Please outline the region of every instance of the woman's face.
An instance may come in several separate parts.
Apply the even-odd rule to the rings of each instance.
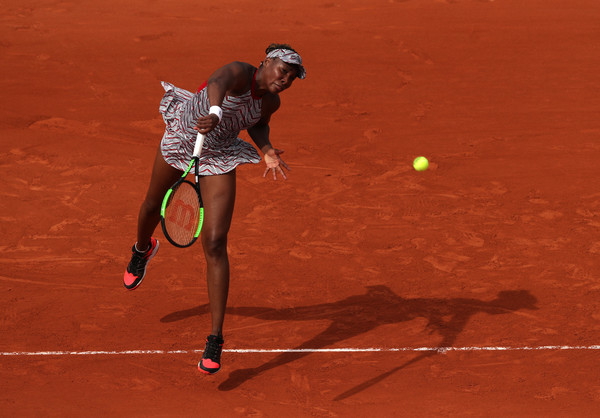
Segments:
[[[263,81],[264,81],[266,89],[273,94],[277,94],[290,87],[297,76],[297,70],[292,66],[277,58],[272,59],[270,58],[265,60],[264,67]]]

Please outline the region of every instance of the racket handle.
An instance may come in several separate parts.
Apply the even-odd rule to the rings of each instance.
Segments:
[[[194,149],[193,156],[199,157],[202,150],[203,144],[205,138],[205,134],[198,133],[197,136]]]

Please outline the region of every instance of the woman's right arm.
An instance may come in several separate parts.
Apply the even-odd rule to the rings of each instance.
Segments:
[[[221,106],[225,97],[227,94],[234,95],[240,94],[247,90],[250,81],[248,73],[247,64],[239,62],[233,62],[216,70],[210,77],[207,82],[207,95],[209,100],[210,106]],[[213,130],[219,124],[219,117],[215,114],[209,114],[198,119],[197,128],[199,132],[205,134]]]

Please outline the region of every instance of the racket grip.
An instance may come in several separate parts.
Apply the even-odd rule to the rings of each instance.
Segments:
[[[194,149],[193,156],[199,157],[202,150],[203,144],[205,138],[205,134],[198,133],[197,136]]]

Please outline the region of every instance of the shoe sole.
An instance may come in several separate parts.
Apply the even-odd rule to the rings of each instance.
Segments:
[[[200,363],[198,366],[198,370],[202,373],[208,375],[213,375],[217,373],[222,369],[220,368],[213,372],[211,372],[201,368]]]

